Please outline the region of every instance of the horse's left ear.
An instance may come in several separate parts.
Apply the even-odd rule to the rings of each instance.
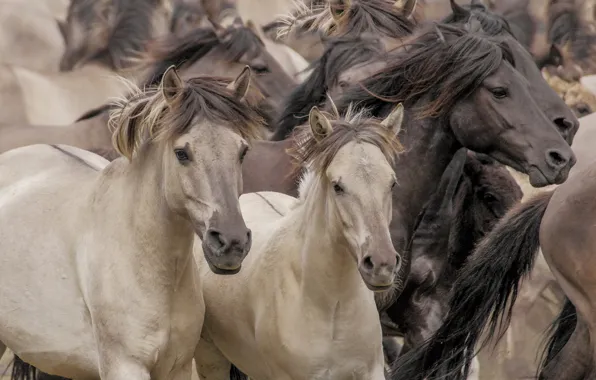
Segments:
[[[331,123],[323,113],[315,106],[313,106],[310,111],[309,116],[309,124],[314,137],[318,141],[320,141],[331,134],[333,129],[332,128]]]
[[[235,96],[240,100],[244,99],[248,92],[250,86],[251,80],[251,71],[249,66],[247,64],[235,80],[228,85],[227,88],[233,90]]]
[[[413,13],[415,9],[417,2],[417,0],[397,0],[394,4],[395,7],[402,12],[405,17],[410,17]]]
[[[399,103],[393,110],[381,123],[396,135],[400,132],[404,117],[404,108],[402,103]]]
[[[184,87],[184,83],[178,74],[176,70],[174,64],[167,69],[162,78],[161,86],[163,94],[165,99],[168,104],[172,104],[177,97],[182,91]]]

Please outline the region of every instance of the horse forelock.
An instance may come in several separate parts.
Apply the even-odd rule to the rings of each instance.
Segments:
[[[290,152],[295,161],[295,169],[298,173],[305,168],[319,176],[323,175],[340,149],[350,142],[356,142],[369,143],[379,148],[389,163],[393,164],[397,155],[403,151],[402,146],[393,132],[377,120],[368,117],[365,109],[355,112],[353,107],[349,107],[344,117],[340,117],[324,112],[332,126],[332,132],[319,141],[313,135],[309,123],[300,126],[293,132],[294,146]]]
[[[205,121],[231,129],[246,139],[252,139],[259,136],[262,119],[251,96],[246,100],[242,100],[236,97],[231,89],[225,87],[230,83],[229,79],[203,76],[191,79],[186,82],[173,103],[168,103],[164,97],[162,85],[148,88],[143,91],[137,88],[126,98],[115,104],[115,109],[110,117],[109,125],[113,132],[113,144],[117,151],[128,159],[132,159],[141,146],[156,141],[167,141],[186,133],[198,120]]]

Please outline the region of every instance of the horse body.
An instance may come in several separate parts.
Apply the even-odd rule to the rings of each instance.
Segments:
[[[226,88],[218,80],[200,77],[184,84],[173,69],[168,69],[159,87],[135,92],[114,114],[116,147],[124,156],[107,165],[107,160],[75,147],[36,145],[12,150],[0,156],[2,220],[0,249],[5,270],[25,261],[24,271],[3,275],[3,282],[0,309],[0,340],[18,355],[47,372],[62,376],[87,379],[185,379],[190,377],[194,352],[200,336],[204,307],[192,251],[196,232],[202,236],[204,252],[213,270],[225,275],[237,271],[250,246],[250,236],[239,211],[237,191],[241,180],[240,160],[247,148],[245,139],[255,135],[259,118],[252,107],[243,100],[248,90],[249,72],[245,71]],[[217,180],[210,183],[203,178],[215,178],[214,171],[218,173]]]
[[[211,340],[224,355],[251,377],[257,379],[333,379],[358,378],[383,379],[383,366],[380,342],[381,334],[373,294],[362,282],[351,257],[335,249],[324,235],[325,229],[303,210],[293,210],[283,217],[271,209],[270,202],[280,211],[290,209],[295,202],[295,198],[277,193],[264,192],[241,195],[242,212],[254,235],[251,253],[244,262],[242,271],[231,281],[210,276],[204,264],[199,263],[205,298],[209,308],[206,312],[206,341]],[[312,220],[311,233],[318,232],[316,237],[309,233],[308,237],[296,234],[297,227],[305,224],[305,220]],[[198,354],[202,356],[208,343],[200,341]],[[201,367],[202,357],[198,362],[198,370],[201,375],[209,374]],[[223,368],[222,375],[228,376],[229,365]],[[224,288],[227,295],[224,299],[220,295]],[[324,256],[316,260],[311,256]],[[197,249],[197,259],[202,254]],[[279,251],[283,244],[283,256]],[[305,264],[303,260],[313,262]]]
[[[243,271],[232,278],[214,277],[209,274],[203,261],[198,259],[206,306],[205,325],[196,357],[198,371],[203,378],[226,379],[232,363],[252,378],[267,379],[385,379],[380,325],[372,289],[390,285],[396,270],[389,237],[387,203],[391,202],[389,191],[394,177],[386,155],[370,141],[345,141],[328,160],[313,161],[313,172],[308,173],[301,184],[300,199],[269,192],[245,194],[241,197],[242,212],[255,235],[250,257],[244,262]],[[326,130],[316,131],[317,122],[311,111],[312,139],[343,141]],[[349,134],[367,133],[367,124],[337,128],[353,128]],[[366,186],[372,182],[384,185],[373,192]],[[383,256],[375,256],[376,249],[390,261],[383,265]],[[197,259],[202,255],[199,247],[195,246]],[[349,224],[344,228],[338,218]],[[229,296],[221,297],[222,289]],[[368,199],[360,198],[366,192]],[[359,251],[351,252],[356,245]]]
[[[130,87],[126,82],[113,71],[100,65],[89,64],[79,70],[66,73],[59,73],[51,74],[33,71],[22,67],[4,67],[12,73],[12,79],[7,83],[1,85],[20,88],[20,101],[26,113],[26,119],[18,122],[39,125],[66,125],[71,123],[88,110],[98,107],[113,99],[124,95]],[[2,91],[0,95],[2,99],[8,98],[8,102],[14,101],[15,94]],[[11,122],[15,123],[14,117],[9,115],[13,112],[9,110],[8,114]]]

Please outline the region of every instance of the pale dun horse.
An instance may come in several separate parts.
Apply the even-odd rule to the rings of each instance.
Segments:
[[[248,193],[240,197],[242,214],[253,232],[253,246],[238,275],[225,277],[211,275],[199,244],[195,244],[195,257],[199,265],[206,310],[204,327],[195,358],[199,374],[203,379],[216,380],[228,379],[231,362],[252,379],[267,380],[357,379],[385,380],[381,328],[373,292],[385,290],[392,285],[401,261],[391,242],[389,230],[392,204],[392,189],[396,184],[395,174],[392,168],[393,160],[401,149],[397,137],[403,118],[403,108],[400,104],[382,123],[358,115],[332,121],[315,107],[310,111],[308,124],[297,135],[296,159],[309,170],[301,181],[299,199],[275,192]]]
[[[251,234],[242,217],[238,200],[242,185],[241,162],[248,148],[247,141],[257,133],[260,121],[254,108],[244,101],[251,76],[247,68],[233,83],[205,76],[182,83],[172,66],[166,73],[160,86],[134,94],[116,110],[111,119],[116,147],[124,156],[111,163],[87,151],[63,145],[34,145],[16,149],[0,154],[0,342],[29,363],[48,373],[76,379],[189,379],[203,321],[204,308],[193,251],[195,233],[202,237],[205,256],[214,271],[224,274],[237,273],[251,245]]]

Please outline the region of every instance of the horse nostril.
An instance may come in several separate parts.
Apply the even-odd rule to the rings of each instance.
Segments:
[[[207,233],[207,239],[209,240],[209,244],[214,248],[219,250],[220,249],[224,248],[226,245],[226,241],[222,234],[218,231],[213,229],[209,229]]]
[[[555,123],[559,128],[560,129],[565,131],[573,128],[575,124],[571,121],[565,118],[558,118],[554,120]]]
[[[251,242],[252,238],[252,233],[250,229],[248,229],[247,234],[247,238],[246,242],[249,243]]]
[[[401,266],[401,258],[399,254],[396,254],[395,259],[396,257],[396,262],[395,267],[398,271],[399,270]]]
[[[551,165],[555,167],[562,167],[566,165],[568,163],[569,159],[565,157],[562,153],[556,150],[551,150],[547,151],[547,162]]]
[[[363,259],[362,266],[367,270],[372,270],[374,267],[371,256],[368,256]]]

